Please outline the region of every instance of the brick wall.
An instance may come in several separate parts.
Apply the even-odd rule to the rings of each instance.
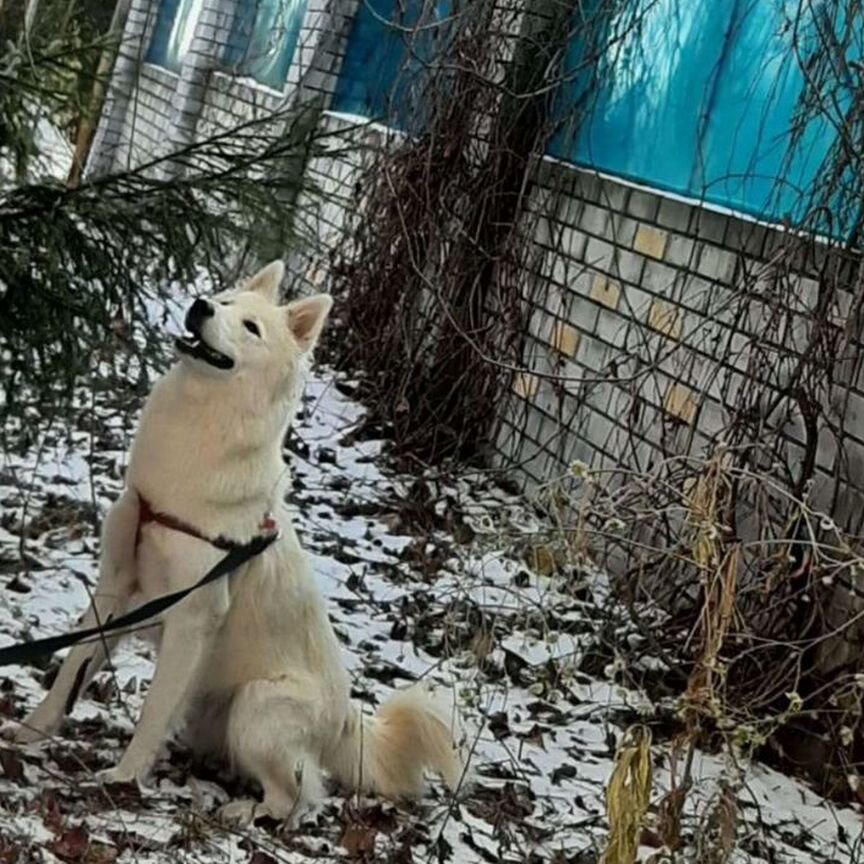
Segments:
[[[241,121],[286,108],[299,101],[317,99],[325,105],[336,84],[350,22],[357,4],[356,0],[309,0],[285,87],[280,91],[230,73],[223,64],[239,0],[204,0],[190,47],[178,73],[144,62],[160,0],[133,0],[131,5],[88,168],[90,172],[98,174],[119,167],[129,167],[171,151]]]
[[[818,301],[817,273],[844,281],[847,263],[818,253],[793,268],[778,265],[777,251],[791,236],[773,228],[544,159],[528,209],[536,269],[524,275],[528,322],[523,361],[525,370],[515,375],[495,443],[499,465],[518,464],[529,487],[561,475],[575,459],[602,468],[622,464],[644,469],[664,455],[702,452],[722,438],[745,389],[765,385],[768,393],[780,393],[812,334],[810,319]],[[829,402],[817,445],[814,503],[832,511],[838,524],[859,534],[864,516],[864,382],[853,370]],[[801,463],[806,426],[799,410],[781,398],[778,410],[765,418],[765,432],[777,432],[793,467]],[[852,303],[851,294],[839,291],[829,326],[846,327]],[[769,377],[753,382],[758,368],[768,369]],[[847,486],[834,501],[838,477]],[[742,299],[749,285],[753,298]]]
[[[139,76],[146,75],[142,62],[155,22],[157,6],[156,0],[131,0],[111,75],[87,166],[88,174],[106,173],[114,166],[127,167],[144,159],[157,145],[160,136],[153,131],[167,124],[170,112],[166,104],[175,86],[164,79],[161,70],[152,70],[148,78],[141,78],[139,87]],[[161,103],[156,107],[149,105],[143,110],[146,117],[139,143],[134,132],[138,110],[132,103],[139,92]]]
[[[110,163],[105,165],[105,171],[110,167],[116,169],[133,167],[168,153],[169,144],[166,132],[170,127],[175,114],[174,102],[179,76],[174,72],[142,63],[139,73],[139,85],[126,102],[124,116],[121,121]]]

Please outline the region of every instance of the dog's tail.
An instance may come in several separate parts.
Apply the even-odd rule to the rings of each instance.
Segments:
[[[440,774],[449,788],[455,790],[463,780],[464,766],[459,739],[460,735],[453,713],[417,685],[397,694],[382,705],[373,717],[364,717],[358,705],[352,705],[336,746],[325,755],[325,766],[339,782],[353,789],[377,793],[390,798],[416,797],[422,793],[424,786],[424,769],[431,769]]]

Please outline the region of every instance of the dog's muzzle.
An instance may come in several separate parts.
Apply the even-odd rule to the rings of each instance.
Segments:
[[[228,370],[234,367],[234,359],[214,348],[206,342],[201,332],[204,322],[214,316],[214,309],[211,303],[198,297],[193,303],[185,316],[185,327],[189,333],[176,339],[176,346],[179,352],[203,361],[216,368],[223,370]]]

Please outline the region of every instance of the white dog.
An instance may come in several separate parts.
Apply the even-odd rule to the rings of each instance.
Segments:
[[[298,400],[306,356],[315,345],[332,303],[324,294],[277,306],[283,265],[275,261],[236,289],[193,304],[185,320],[190,335],[177,341],[180,360],[155,386],[145,405],[130,457],[126,489],[107,515],[103,532],[99,584],[83,626],[106,621],[154,597],[191,586],[226,553],[211,542],[222,537],[241,544],[262,533],[262,520],[276,518],[281,538],[237,572],[195,592],[164,614],[159,624],[158,663],[134,736],[118,765],[103,775],[108,782],[144,781],[168,736],[183,725],[188,741],[198,752],[224,755],[241,772],[262,784],[264,802],[238,801],[224,807],[223,816],[239,822],[261,815],[295,820],[322,795],[322,767],[342,783],[397,798],[422,792],[424,767],[438,771],[452,789],[461,779],[462,761],[451,730],[451,718],[416,687],[396,695],[369,719],[349,699],[349,680],[341,662],[339,645],[283,502],[286,475],[280,449]],[[24,722],[16,737],[24,742],[57,732],[76,698],[104,662],[111,643],[79,645],[69,653],[48,695]]]

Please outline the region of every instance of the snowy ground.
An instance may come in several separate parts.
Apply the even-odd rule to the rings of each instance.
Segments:
[[[466,861],[596,862],[605,840],[604,788],[611,773],[616,742],[629,724],[651,719],[652,707],[643,696],[580,671],[596,629],[605,581],[597,574],[540,576],[527,569],[518,550],[537,525],[532,511],[481,476],[449,481],[398,475],[388,469],[380,441],[356,440],[363,410],[353,399],[352,383],[322,372],[309,383],[301,418],[285,452],[294,477],[292,498],[298,530],[311,556],[354,677],[355,696],[372,706],[394,687],[423,676],[455,689],[472,731],[474,786],[455,803],[435,783],[423,803],[405,806],[333,794],[317,823],[292,833],[271,824],[236,832],[223,829],[213,819],[217,804],[240,791],[228,777],[192,774],[183,753],[171,750],[157,768],[153,788],[141,791],[99,788],[91,773],[116,761],[138,713],[152,667],[147,648],[133,640],[116,656],[115,670],[103,674],[78,704],[61,738],[23,752],[0,744],[0,862],[268,862],[360,858],[379,861]],[[73,428],[53,427],[0,460],[0,644],[71,629],[95,579],[95,518],[118,493],[138,398],[116,381],[99,394],[95,412],[85,391]],[[798,783],[760,765],[748,765],[737,805],[737,849],[729,860],[743,862],[861,862],[859,813],[833,808]],[[678,860],[709,860],[696,850],[726,767],[720,758],[698,754],[694,764],[695,787],[687,811],[687,845]],[[0,713],[17,717],[40,697],[48,670],[10,667],[0,670]],[[667,746],[656,736],[653,802],[668,788]],[[661,860],[661,852],[647,830],[640,858]]]

